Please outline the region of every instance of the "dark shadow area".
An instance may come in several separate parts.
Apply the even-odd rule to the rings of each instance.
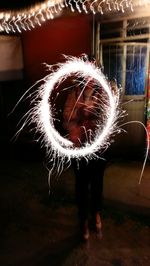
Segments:
[[[87,266],[95,266],[99,265],[108,266],[120,265],[131,266],[139,265],[149,266],[149,258],[150,236],[149,231],[150,217],[140,213],[132,212],[130,206],[111,201],[109,202],[104,199],[104,206],[102,214],[103,226],[103,238],[101,241],[96,238],[95,232],[91,230],[90,241],[86,244],[81,242],[80,238],[78,217],[74,194],[74,177],[71,169],[65,170],[61,176],[52,176],[50,194],[49,196],[48,178],[48,172],[41,160],[21,160],[11,158],[0,160],[0,208],[1,212],[0,227],[0,265],[7,266],[20,266],[18,265],[29,266],[55,266],[59,265],[68,266],[76,265]]]
[[[62,265],[62,263],[79,242],[77,215],[76,214],[75,207],[67,203],[65,205],[61,198],[61,194],[58,202],[48,195],[47,172],[40,161],[19,161],[11,159],[12,160],[1,160],[0,165],[0,204],[1,216],[0,223],[1,247],[0,264],[4,266],[11,265],[17,266],[18,265]],[[70,211],[67,213],[67,209]]]

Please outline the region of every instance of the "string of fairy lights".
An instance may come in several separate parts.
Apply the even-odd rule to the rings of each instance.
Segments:
[[[46,0],[41,3],[36,4],[30,7],[16,10],[9,10],[5,11],[0,9],[0,32],[13,33],[20,33],[23,31],[31,30],[37,26],[41,26],[44,22],[48,20],[53,19],[61,14],[64,9],[69,9],[72,13],[76,11],[80,13],[84,12],[85,14],[90,13],[97,14],[95,13],[100,13],[101,15],[112,12],[121,12],[123,13],[129,10],[133,12],[136,7],[141,7],[145,6],[150,5],[150,0]]]

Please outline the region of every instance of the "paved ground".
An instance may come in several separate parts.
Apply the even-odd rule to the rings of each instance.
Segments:
[[[92,230],[89,242],[85,244],[80,241],[77,211],[74,198],[74,177],[71,169],[67,170],[61,177],[52,180],[51,195],[49,197],[47,181],[48,172],[41,162],[10,160],[0,160],[0,208],[1,212],[0,219],[0,266],[7,266],[76,266],[150,266],[150,204],[150,166],[147,164],[140,188],[138,182],[142,162],[124,161],[113,161],[108,164],[105,174],[104,193],[103,228],[103,239],[100,241]]]

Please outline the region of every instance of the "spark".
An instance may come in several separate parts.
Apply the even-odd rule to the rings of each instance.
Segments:
[[[31,30],[30,27],[34,28],[37,26],[41,26],[46,20],[52,19],[61,15],[64,8],[68,9],[72,12],[76,11],[80,13],[85,12],[86,14],[91,12],[95,15],[98,12],[104,14],[122,11],[122,13],[130,11],[134,12],[134,9],[143,5],[146,7],[150,5],[150,0],[142,0],[144,1],[139,0],[135,1],[131,0],[67,0],[44,0],[43,3],[35,4],[28,8],[24,8],[20,10],[8,10],[7,12],[3,11],[0,11],[0,32],[4,31],[8,33],[15,32],[19,32],[20,33],[25,30]]]
[[[117,11],[121,10],[119,8],[119,4],[117,0],[116,0],[114,4],[115,6],[116,4],[116,8],[113,9],[116,9]]]
[[[111,4],[109,0],[107,0],[106,3],[108,6],[108,10],[111,11]]]
[[[105,4],[105,0],[103,0],[99,3],[98,8],[98,12],[101,12],[99,13],[104,14],[103,11],[102,6],[101,6],[104,2]]]
[[[98,1],[96,0],[95,0],[91,3],[90,8],[90,10],[94,13],[92,14],[96,14],[96,12],[94,8],[94,4]]]
[[[69,6],[70,6],[71,11],[74,12],[75,12],[75,9],[73,7],[72,2],[73,1],[69,0],[68,5]]]
[[[77,0],[76,3],[76,8],[80,14],[82,12],[79,5],[80,0]]]
[[[24,30],[31,30],[30,25],[33,29],[36,25],[41,26],[45,21],[49,19],[53,19],[54,16],[51,15],[51,10],[53,7],[53,12],[55,16],[57,16],[61,14],[63,7],[64,9],[63,0],[44,0],[44,3],[35,4],[28,8],[24,8],[19,10],[8,10],[8,12],[2,11],[0,9],[0,32],[4,31],[8,33],[8,34],[12,32],[17,33],[15,32],[21,33],[23,29]],[[56,7],[57,5],[58,9]]]
[[[146,133],[147,139],[147,143],[146,152],[142,168],[139,180],[139,184],[141,184],[142,179],[143,175],[147,160],[150,147],[149,134],[147,129],[145,125],[140,121],[129,121],[121,125],[121,127],[129,124],[135,123],[143,126],[144,129]]]
[[[87,160],[96,156],[96,152],[104,149],[109,146],[109,139],[111,135],[117,131],[117,120],[121,112],[118,107],[119,104],[118,95],[114,95],[108,82],[103,74],[100,69],[93,64],[89,62],[84,62],[82,58],[72,57],[66,57],[66,62],[57,65],[57,69],[53,70],[44,80],[44,84],[41,85],[38,91],[37,97],[35,97],[34,102],[35,104],[28,115],[29,116],[27,119],[28,123],[32,123],[36,124],[36,130],[40,133],[41,137],[41,142],[47,149],[48,155],[53,158],[54,165],[58,160],[61,164],[60,167],[62,171],[63,163],[68,163],[71,158],[75,158],[79,161],[82,156]],[[60,133],[55,129],[54,124],[54,118],[53,114],[54,106],[52,106],[49,100],[53,90],[57,88],[62,82],[73,75],[77,78],[83,78],[86,80],[94,80],[96,84],[103,88],[104,92],[108,99],[104,104],[103,111],[104,111],[103,124],[100,124],[100,118],[97,118],[97,123],[95,132],[93,140],[89,142],[87,136],[87,142],[80,147],[76,147],[73,142],[66,138],[60,135]]]
[[[29,95],[31,99],[31,104],[32,108],[26,113],[19,123],[23,121],[23,123],[16,135],[20,133],[26,125],[36,124],[36,131],[40,133],[39,141],[40,140],[42,146],[46,147],[49,160],[49,163],[53,163],[49,173],[49,185],[50,183],[50,177],[52,173],[56,172],[60,174],[66,166],[70,166],[70,159],[74,158],[79,161],[83,156],[87,161],[98,156],[97,151],[99,152],[99,158],[110,145],[110,137],[114,134],[118,134],[125,130],[121,128],[128,124],[137,123],[143,126],[147,135],[147,148],[145,157],[139,180],[139,184],[141,183],[147,159],[150,146],[148,136],[148,132],[144,124],[139,121],[130,121],[118,126],[118,120],[126,115],[126,111],[119,109],[120,99],[120,94],[119,89],[116,95],[112,90],[108,81],[103,74],[100,69],[90,62],[84,62],[82,58],[73,57],[69,56],[65,56],[66,62],[54,66],[55,68],[51,66],[47,66],[51,73],[44,78],[36,82],[36,84],[43,81],[45,83],[41,85],[38,90]],[[91,129],[86,129],[86,126],[82,126],[86,140],[83,144],[79,138],[80,147],[76,147],[75,144],[65,137],[61,136],[59,132],[55,129],[53,112],[54,108],[54,103],[51,107],[50,97],[54,89],[58,89],[59,85],[69,77],[74,76],[79,85],[83,85],[80,80],[85,80],[83,91],[90,82],[94,80],[94,85],[98,86],[102,89],[104,93],[97,91],[98,96],[92,96],[95,105],[94,114],[96,118],[96,128],[94,133]],[[24,97],[34,87],[32,86],[21,98],[18,103],[21,102]],[[87,106],[87,111],[93,114],[93,110]],[[81,92],[75,104],[80,100]],[[67,89],[73,89],[71,85]],[[101,114],[99,112],[101,108]],[[56,96],[59,94],[59,91]]]

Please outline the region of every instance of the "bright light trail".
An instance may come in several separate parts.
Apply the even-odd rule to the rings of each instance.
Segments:
[[[117,131],[117,120],[119,116],[120,112],[118,108],[119,100],[119,93],[115,95],[111,89],[109,83],[100,69],[93,64],[89,62],[84,62],[82,58],[68,57],[65,63],[58,65],[58,68],[45,78],[44,83],[39,89],[38,95],[38,99],[34,107],[30,113],[31,122],[36,123],[37,131],[39,131],[42,137],[42,143],[51,150],[51,154],[56,157],[60,158],[64,161],[66,158],[68,162],[72,158],[80,159],[82,157],[89,159],[89,158],[94,156],[96,152],[106,148],[109,144],[110,135]],[[102,125],[99,125],[100,119],[97,120],[96,133],[94,139],[91,143],[85,143],[82,147],[77,147],[69,140],[61,136],[59,132],[54,128],[53,108],[49,100],[52,93],[55,88],[58,88],[61,83],[69,77],[74,76],[78,78],[91,79],[95,81],[104,91],[108,98],[107,103],[105,108],[105,120]]]

